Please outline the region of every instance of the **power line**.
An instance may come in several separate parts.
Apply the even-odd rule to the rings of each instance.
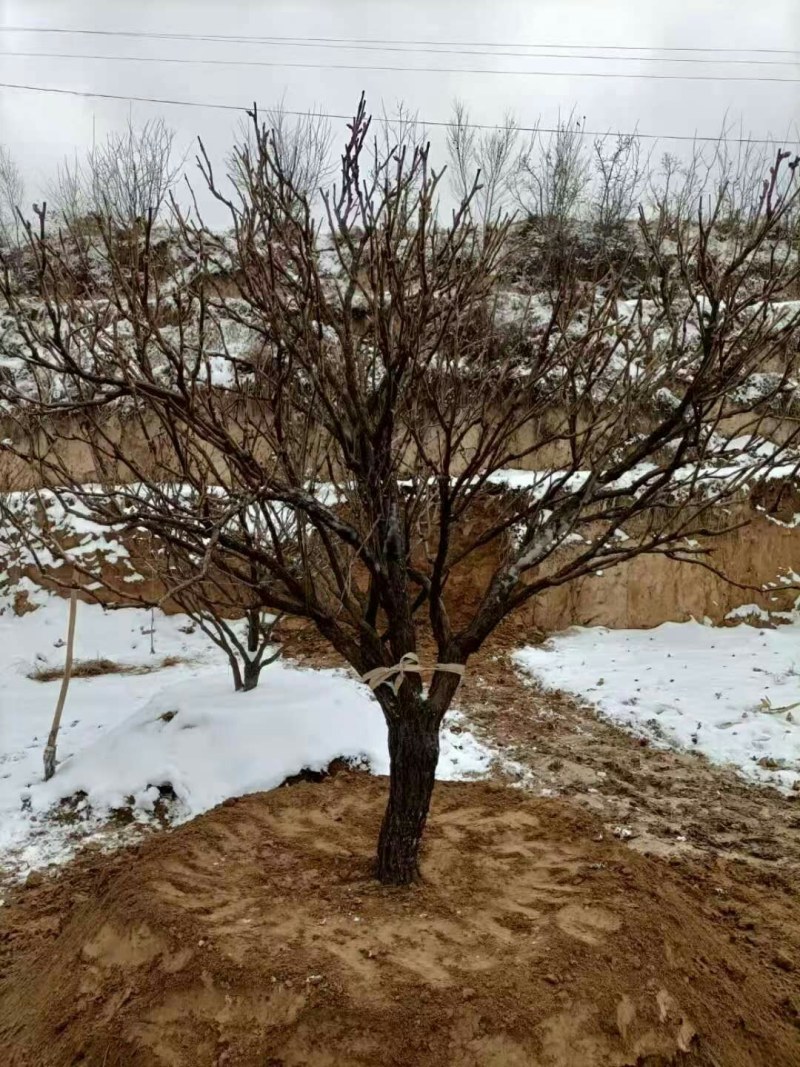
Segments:
[[[772,48],[747,48],[680,46],[570,44],[543,42],[524,44],[518,41],[508,42],[423,40],[394,40],[385,38],[305,37],[272,35],[268,36],[172,33],[145,31],[105,30],[57,27],[0,26],[0,32],[139,38],[165,40],[200,41],[245,44],[293,43],[350,45],[437,46],[480,48],[542,48],[583,51],[588,48],[603,51],[735,54],[741,53],[800,56],[800,50]]]
[[[388,52],[406,55],[424,54],[429,55],[461,55],[497,58],[550,59],[568,59],[572,61],[599,60],[605,62],[645,63],[740,66],[779,67],[800,67],[800,52],[797,59],[786,60],[764,59],[678,57],[674,56],[618,55],[602,54],[602,45],[593,53],[573,52],[569,53],[549,51],[500,51],[487,49],[427,47],[386,44],[369,44],[282,38],[278,37],[258,38],[258,43],[271,47],[325,49],[340,51]],[[225,43],[253,43],[257,42],[198,35],[171,35],[139,33],[131,36],[155,40],[182,40],[194,42]],[[18,54],[25,56],[39,55],[54,56],[62,53],[22,53],[3,52],[4,55]],[[249,61],[236,61],[245,64]]]
[[[75,59],[85,61],[101,61],[131,63],[151,63],[177,65],[198,65],[316,70],[343,70],[377,72],[488,75],[493,76],[565,77],[572,78],[733,82],[756,83],[800,84],[800,77],[694,74],[673,74],[624,72],[528,70],[507,69],[431,67],[388,65],[367,65],[306,63],[291,61],[213,59],[173,57],[152,57],[46,52],[0,51],[0,56],[22,58]]]
[[[91,91],[77,90],[60,87],[47,87],[25,84],[0,82],[0,89],[11,89],[36,92],[46,94],[64,95],[76,97],[139,103],[150,103],[164,105],[211,109],[245,113],[251,109],[246,106],[211,102],[182,100],[178,99],[128,95]],[[345,115],[320,114],[320,117],[335,119],[348,119]],[[301,116],[307,113],[287,111],[285,113],[294,116]],[[309,117],[313,114],[308,112]]]
[[[12,83],[0,82],[0,89],[9,89],[93,99],[187,107],[245,113],[251,112],[251,107],[222,103],[119,94]],[[710,136],[633,132],[629,133],[575,129],[575,136],[598,138],[610,136],[630,137],[653,141],[666,140],[694,143],[702,142],[726,144],[782,146],[787,143],[786,139],[742,137],[731,137],[724,135]],[[479,130],[493,131],[515,130],[521,133],[558,134],[564,128],[466,122],[460,123],[462,127]],[[351,114],[282,109],[282,113],[291,117],[318,118],[349,122],[354,118]],[[451,121],[421,120],[421,127],[440,128],[454,128],[457,124]]]

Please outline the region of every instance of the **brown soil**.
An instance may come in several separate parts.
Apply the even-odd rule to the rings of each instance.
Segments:
[[[370,878],[370,860],[385,797],[385,782],[350,773],[232,802],[177,830],[152,834],[138,846],[104,856],[88,852],[51,880],[36,875],[0,907],[0,1043],[2,1067],[205,1067],[347,1067],[352,1064],[475,1067],[656,1067],[670,1063],[716,1067],[793,1067],[800,1062],[800,800],[752,786],[695,755],[658,750],[605,723],[566,695],[540,693],[515,674],[507,653],[521,641],[510,625],[472,664],[459,700],[477,733],[501,744],[520,765],[526,790],[495,784],[439,785],[428,833],[423,884],[404,891],[380,889]],[[286,652],[316,665],[336,663],[336,656],[304,628],[286,633]]]
[[[610,832],[617,828],[636,849],[668,857],[721,857],[780,872],[800,885],[800,791],[785,795],[773,788],[748,783],[732,770],[709,762],[700,754],[657,747],[603,720],[590,705],[582,705],[567,694],[541,691],[515,670],[510,653],[524,642],[509,628],[493,646],[472,662],[461,702],[475,732],[501,747],[505,755],[522,765],[527,787],[567,797],[601,817]],[[797,944],[798,967],[800,963],[800,939]]]
[[[457,703],[467,716],[473,732],[501,750],[504,757],[519,764],[523,772],[519,779],[526,788],[568,798],[600,817],[610,833],[617,828],[635,849],[666,857],[719,857],[782,872],[800,885],[800,790],[787,796],[770,787],[751,784],[728,768],[711,763],[699,753],[659,748],[600,718],[592,706],[580,703],[568,694],[542,691],[515,668],[511,653],[531,641],[531,633],[515,619],[508,620],[481,652],[471,659]],[[283,653],[302,665],[341,667],[344,661],[306,624],[284,633]],[[423,663],[436,658],[433,646],[420,649]],[[498,770],[498,777],[514,782],[514,775]],[[798,893],[798,924],[800,928],[800,897]],[[796,952],[800,971],[800,940]]]
[[[598,819],[561,800],[535,799],[522,791],[484,783],[438,786],[425,856],[423,883],[409,890],[384,890],[370,879],[370,857],[385,797],[385,781],[342,773],[319,784],[308,783],[228,803],[196,821],[113,856],[85,856],[56,879],[21,889],[0,912],[3,977],[0,987],[0,1040],[8,1067],[54,1067],[64,1065],[342,1067],[365,1064],[497,1067],[621,1067],[627,1065],[701,1064],[707,1067],[784,1067],[800,1062],[800,991],[784,941],[774,943],[772,959],[729,900],[730,874],[717,862],[675,864],[641,855],[605,835]]]

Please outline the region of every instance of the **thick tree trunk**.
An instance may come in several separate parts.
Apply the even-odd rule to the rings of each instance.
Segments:
[[[389,722],[388,730],[390,761],[390,794],[379,838],[377,857],[377,877],[383,883],[389,885],[408,885],[419,876],[419,856],[422,838],[430,806],[439,754],[439,727],[427,716],[413,715]]]
[[[234,687],[237,692],[245,692],[254,690],[258,685],[263,664],[261,660],[252,660],[245,658],[240,666],[238,658],[231,652],[229,659],[234,680]]]
[[[244,663],[243,685],[242,686],[243,691],[250,691],[254,689],[258,686],[260,675],[262,665],[260,661],[247,659]]]

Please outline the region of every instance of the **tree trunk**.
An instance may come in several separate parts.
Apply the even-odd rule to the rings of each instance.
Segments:
[[[379,837],[377,857],[377,877],[383,883],[389,885],[408,885],[418,877],[420,847],[430,805],[439,755],[439,727],[429,717],[415,715],[389,721],[388,730],[390,761],[390,786],[389,799]]]
[[[244,669],[242,691],[250,691],[256,688],[258,685],[262,665],[260,660],[252,660],[248,658],[244,662]]]
[[[242,675],[236,655],[232,652],[228,652],[228,656],[229,662],[233,676],[235,692],[239,692],[242,691],[243,687]]]
[[[260,612],[256,609],[250,609],[247,613],[247,626],[248,648],[249,654],[254,655],[258,650],[261,636],[260,625]]]

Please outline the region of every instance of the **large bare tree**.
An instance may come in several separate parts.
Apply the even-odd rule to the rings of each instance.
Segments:
[[[64,419],[91,454],[108,490],[90,493],[94,521],[149,531],[191,560],[247,587],[262,607],[308,618],[372,688],[387,722],[391,766],[389,798],[377,848],[377,876],[385,883],[404,884],[415,878],[438,758],[440,726],[472,657],[505,617],[544,591],[650,552],[714,568],[705,537],[726,530],[725,508],[754,480],[795,459],[793,429],[767,440],[774,407],[792,381],[799,317],[785,302],[800,278],[788,225],[797,196],[797,170],[781,155],[749,213],[721,239],[721,198],[699,198],[666,226],[663,215],[639,218],[640,289],[632,300],[623,268],[591,281],[565,271],[546,296],[506,287],[509,219],[479,225],[472,210],[477,181],[447,219],[437,210],[440,182],[426,145],[403,144],[381,154],[362,101],[349,129],[336,186],[325,194],[322,218],[284,167],[270,130],[255,118],[252,134],[238,149],[229,181],[219,179],[202,149],[198,160],[205,183],[230,214],[231,232],[216,235],[174,207],[175,267],[154,268],[145,226],[134,265],[107,251],[112,270],[84,300],[69,280],[69,258],[41,224],[28,232],[43,313],[35,315],[7,272],[2,290],[21,340],[16,384],[2,387],[14,426],[1,447],[37,467],[42,480],[83,490],[57,442]],[[494,560],[475,602],[454,603],[452,584],[477,558]],[[123,417],[149,442],[146,458],[117,427]],[[226,341],[234,329],[251,338],[246,352]]]

